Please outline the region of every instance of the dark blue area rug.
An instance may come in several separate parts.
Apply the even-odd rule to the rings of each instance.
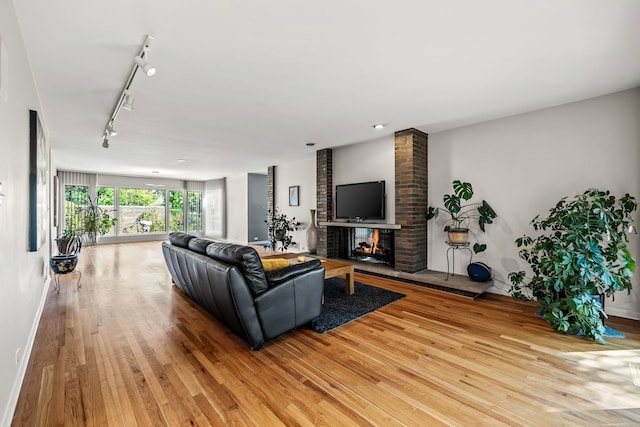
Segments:
[[[355,282],[355,292],[352,296],[345,293],[345,280],[337,278],[325,279],[324,294],[324,302],[320,316],[311,322],[311,327],[315,332],[323,333],[349,322],[404,297],[406,295],[384,289]]]

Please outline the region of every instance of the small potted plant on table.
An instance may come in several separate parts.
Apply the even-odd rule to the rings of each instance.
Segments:
[[[290,233],[294,231],[299,230],[302,224],[294,217],[290,219],[283,213],[276,208],[273,213],[269,215],[266,221],[271,242],[281,242],[281,247],[282,251],[286,251],[289,246],[297,243],[292,240],[293,239]]]

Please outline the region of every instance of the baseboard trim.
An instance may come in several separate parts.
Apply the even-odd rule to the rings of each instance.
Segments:
[[[45,281],[41,298],[39,305],[24,351],[12,389],[10,396],[4,411],[1,424],[2,427],[10,427],[19,397],[35,340],[35,338],[48,293],[51,285],[51,278],[48,274]]]

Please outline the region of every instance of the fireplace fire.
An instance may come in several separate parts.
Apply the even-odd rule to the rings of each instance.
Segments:
[[[355,228],[350,231],[350,258],[359,261],[365,262],[380,263],[389,265],[393,265],[393,231],[384,229]]]

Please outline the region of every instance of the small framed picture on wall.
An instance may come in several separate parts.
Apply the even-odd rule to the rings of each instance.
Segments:
[[[289,206],[299,206],[299,186],[290,186],[289,189]]]

